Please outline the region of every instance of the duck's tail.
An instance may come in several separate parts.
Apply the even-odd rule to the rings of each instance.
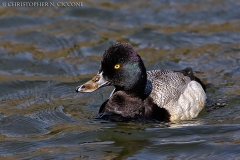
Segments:
[[[197,81],[202,87],[205,92],[206,92],[206,86],[198,77],[194,76],[194,75],[193,71],[191,67],[188,67],[184,69],[180,71],[180,72],[184,74],[184,76],[188,76],[191,80]]]

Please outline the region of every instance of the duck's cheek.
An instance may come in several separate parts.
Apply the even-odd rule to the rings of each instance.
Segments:
[[[111,84],[106,80],[103,77],[103,72],[102,72],[100,73],[99,73],[95,76],[89,81],[80,86],[79,85],[76,89],[76,92],[92,92],[101,87],[106,86]]]

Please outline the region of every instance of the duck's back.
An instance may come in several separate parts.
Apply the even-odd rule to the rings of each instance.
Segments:
[[[147,71],[147,76],[151,83],[152,87],[152,91],[149,96],[152,98],[154,103],[160,107],[165,109],[169,112],[170,116],[170,121],[186,120],[190,119],[195,118],[202,109],[204,107],[206,99],[206,95],[204,90],[202,86],[198,82],[194,80],[194,76],[190,67],[189,72],[184,72],[187,70],[179,71],[161,70],[157,70]]]

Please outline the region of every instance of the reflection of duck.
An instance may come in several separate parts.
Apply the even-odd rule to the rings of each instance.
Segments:
[[[146,71],[143,61],[133,48],[129,44],[117,43],[110,46],[105,52],[102,59],[100,69],[97,75],[91,80],[76,88],[76,92],[91,92],[101,87],[109,85],[115,86],[115,88],[108,100],[103,103],[99,112],[101,117],[119,120],[137,118],[155,119],[161,121],[171,121],[188,120],[196,117],[205,105],[206,95],[204,90],[205,88],[203,84],[198,78],[194,76],[191,67],[180,71],[162,70],[156,70]]]

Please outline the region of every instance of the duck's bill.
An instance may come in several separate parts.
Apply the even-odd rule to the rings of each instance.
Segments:
[[[89,81],[82,85],[77,87],[76,90],[76,92],[92,92],[96,90],[101,87],[106,86],[111,84],[103,78],[102,72],[100,73],[99,73],[95,76]]]

